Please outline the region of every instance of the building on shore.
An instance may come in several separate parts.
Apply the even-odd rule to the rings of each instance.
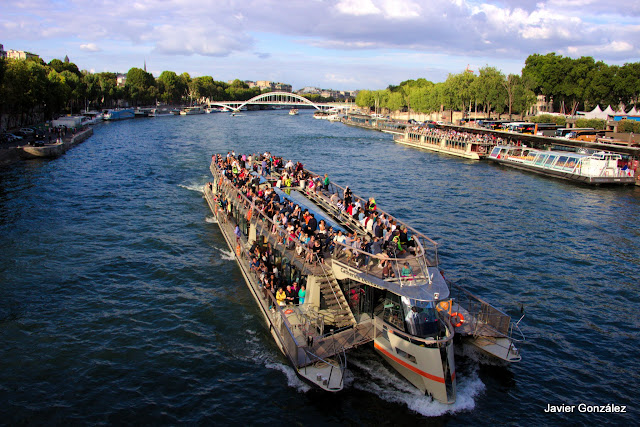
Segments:
[[[6,58],[8,52],[4,51],[4,48],[2,44],[0,44],[0,59],[2,59]]]
[[[116,77],[116,83],[117,87],[124,87],[126,83],[127,77],[127,75],[126,74],[118,73]]]
[[[25,60],[31,58],[39,58],[39,56],[35,54],[25,51],[21,51],[10,49],[10,50],[6,52],[6,57],[10,59],[18,59]]]

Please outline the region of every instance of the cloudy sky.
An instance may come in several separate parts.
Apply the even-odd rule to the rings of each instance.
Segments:
[[[514,0],[230,0],[0,0],[0,41],[6,49],[26,50],[38,54],[46,61],[67,56],[83,70],[125,72],[132,67],[141,67],[146,59],[147,69],[157,77],[162,71],[189,72],[192,76],[211,75],[217,80],[274,80],[292,84],[295,90],[309,85],[336,89],[380,89],[407,79],[424,77],[435,82],[443,81],[449,73],[459,73],[469,65],[473,71],[485,65],[495,66],[506,73],[519,73],[528,54],[553,52],[573,57],[588,55],[611,64],[640,61],[640,0],[542,0],[538,1]]]

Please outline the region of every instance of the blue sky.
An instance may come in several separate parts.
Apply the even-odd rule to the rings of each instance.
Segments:
[[[0,41],[6,49],[26,50],[38,54],[46,61],[67,56],[81,68],[97,72],[104,71],[125,72],[133,66],[141,67],[146,59],[148,70],[156,76],[165,69],[194,76],[211,75],[217,80],[273,80],[292,84],[295,90],[309,85],[342,90],[361,89],[381,89],[408,79],[423,78],[437,82],[468,67],[474,70],[486,65],[494,66],[506,73],[519,73],[528,54],[553,52],[573,57],[588,55],[611,64],[640,61],[640,2],[626,0],[611,2],[600,0],[481,1],[471,0],[440,1],[430,0],[186,0],[2,0],[0,19]]]

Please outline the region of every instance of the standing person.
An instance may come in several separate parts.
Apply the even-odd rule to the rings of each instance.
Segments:
[[[352,201],[352,193],[351,189],[347,186],[345,188],[344,195],[343,200],[344,198],[344,205],[346,206],[350,206]]]
[[[240,229],[239,226],[240,225],[236,225],[234,232],[234,233],[236,237],[236,243],[239,243],[240,239],[242,234]]]
[[[279,306],[283,306],[286,305],[286,298],[287,298],[284,290],[281,286],[277,291],[276,296],[276,300]]]
[[[323,183],[323,188],[328,191],[330,182],[329,178],[327,173],[325,173]]]
[[[297,296],[293,291],[291,285],[287,285],[285,293],[285,296],[286,304],[290,305],[294,304],[295,299]]]
[[[306,289],[304,285],[303,284],[298,292],[299,304],[299,305],[303,305],[305,301],[306,293]]]
[[[298,283],[294,281],[291,286],[291,290],[294,297],[293,301],[294,305],[298,305],[299,301],[299,292],[300,288],[298,287]]]

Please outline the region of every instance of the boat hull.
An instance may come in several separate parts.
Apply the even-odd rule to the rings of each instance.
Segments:
[[[59,142],[54,144],[46,144],[42,146],[20,146],[20,156],[25,159],[48,158],[55,158],[60,156],[66,151],[65,147],[63,143]]]
[[[455,364],[454,359],[453,340],[451,340],[442,347],[435,346],[432,348],[415,344],[393,333],[390,328],[374,339],[374,348],[391,366],[423,393],[428,394],[441,403],[451,404],[455,402],[456,397]]]
[[[471,151],[454,149],[449,148],[440,146],[436,144],[422,143],[415,141],[409,140],[405,138],[400,138],[396,139],[397,143],[415,148],[421,149],[434,152],[441,153],[463,158],[474,160],[479,160],[487,156],[484,154],[480,155],[479,153]]]

